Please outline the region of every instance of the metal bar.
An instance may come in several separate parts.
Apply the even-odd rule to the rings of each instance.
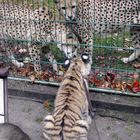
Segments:
[[[3,119],[4,122],[2,123],[8,122],[8,101],[7,86],[7,80],[8,72],[8,68],[1,68],[0,71],[0,79],[2,80],[1,83],[2,81],[1,85],[2,83],[1,88],[2,88],[1,91],[1,98],[2,96],[1,101],[2,99],[1,103],[3,103],[3,108],[0,108],[3,110],[1,110],[3,114],[2,116],[4,116],[4,121]]]

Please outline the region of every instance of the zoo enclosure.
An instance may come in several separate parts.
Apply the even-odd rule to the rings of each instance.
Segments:
[[[139,71],[140,65],[139,61],[135,60],[134,62],[128,63],[126,64],[122,62],[121,58],[129,56],[136,48],[133,47],[131,43],[130,30],[133,26],[134,29],[140,30],[140,24],[135,24],[123,23],[123,26],[118,20],[117,23],[111,22],[113,23],[99,23],[104,25],[105,27],[110,26],[112,31],[109,34],[107,30],[103,31],[102,30],[98,33],[93,31],[94,36],[93,41],[94,42],[93,46],[93,61],[91,74],[89,77],[90,88],[97,91],[102,92],[110,92],[129,95],[138,96],[140,95],[140,86]],[[37,41],[29,39],[22,39],[12,37],[6,38],[2,35],[1,31],[1,41],[4,41],[4,44],[1,44],[1,51],[0,55],[1,59],[1,67],[10,66],[10,75],[9,79],[18,80],[23,80],[28,81],[45,84],[57,84],[61,81],[63,76],[55,73],[53,70],[52,65],[45,56],[45,54],[49,49],[53,53],[54,57],[57,61],[52,63],[58,64],[58,69],[62,74],[64,71],[62,65],[66,56],[62,50],[58,49],[57,44],[62,44],[68,46],[66,47],[73,46],[80,46],[81,49],[85,46],[79,43],[73,39],[69,42],[70,41],[64,43],[59,40],[52,41],[44,40]],[[59,13],[53,0],[39,1],[38,0],[34,1],[26,0],[28,1],[17,0],[19,1],[13,0],[9,1],[1,0],[1,4],[7,3],[9,4],[13,3],[19,6],[25,7],[29,10],[33,11],[42,7],[46,6],[52,13],[54,18],[52,22],[51,17],[49,21],[42,21],[44,22],[66,23],[66,21]],[[41,58],[42,69],[43,73],[40,76],[36,75],[33,69],[33,63],[30,59],[29,52],[27,46],[28,41],[29,42],[39,43],[39,46],[42,46],[42,53],[40,54]],[[12,42],[12,49],[15,55],[16,59],[25,63],[25,66],[22,68],[18,68],[11,63],[11,60],[7,59],[7,51],[5,47],[7,42]],[[0,23],[7,20],[16,22],[16,17],[0,17]],[[118,17],[120,16],[121,12],[121,5],[119,2],[117,7],[119,12]],[[118,24],[116,29],[114,32],[113,25]],[[41,20],[36,21],[34,18],[34,22],[41,24]],[[127,11],[126,7],[123,12],[126,13]],[[97,23],[95,22],[97,21],[93,22],[93,26]],[[124,29],[120,29],[122,25]],[[112,2],[113,4],[113,0],[109,0]],[[21,13],[18,10],[17,13]],[[126,2],[127,0],[122,0]],[[8,25],[6,25],[8,29]],[[113,13],[113,7],[112,10]],[[102,17],[102,15],[99,16]]]

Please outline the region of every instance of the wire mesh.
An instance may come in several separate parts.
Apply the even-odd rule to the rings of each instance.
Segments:
[[[102,92],[110,92],[138,96],[140,95],[140,85],[139,72],[140,65],[139,61],[140,49],[140,1],[138,0],[96,0],[54,0],[10,0],[0,0],[0,31],[1,33],[0,38],[1,42],[0,47],[0,57],[1,61],[0,63],[1,67],[10,66],[10,79],[22,80],[50,84],[59,83],[63,79],[63,75],[65,71],[63,67],[63,63],[66,58],[70,58],[77,54],[81,54],[86,46],[93,48],[92,52],[92,69],[89,78],[90,89]],[[79,42],[81,38],[82,42]]]

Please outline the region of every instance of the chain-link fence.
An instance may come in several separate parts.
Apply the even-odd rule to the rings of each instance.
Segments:
[[[139,74],[140,64],[139,60],[140,50],[140,0],[63,0],[24,0],[26,1],[18,0],[1,0],[0,7],[0,52],[0,59],[1,57],[0,65],[1,67],[10,66],[10,79],[20,80],[24,80],[46,84],[59,84],[63,77],[65,70],[63,67],[63,63],[66,58],[72,58],[73,56],[82,54],[83,52],[91,54],[92,58],[92,69],[89,78],[90,89],[102,92],[107,92],[140,96],[140,83]]]

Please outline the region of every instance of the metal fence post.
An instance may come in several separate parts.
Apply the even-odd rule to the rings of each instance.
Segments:
[[[8,72],[8,68],[0,68],[0,123],[4,123],[8,121],[8,101],[7,86],[7,80]]]

